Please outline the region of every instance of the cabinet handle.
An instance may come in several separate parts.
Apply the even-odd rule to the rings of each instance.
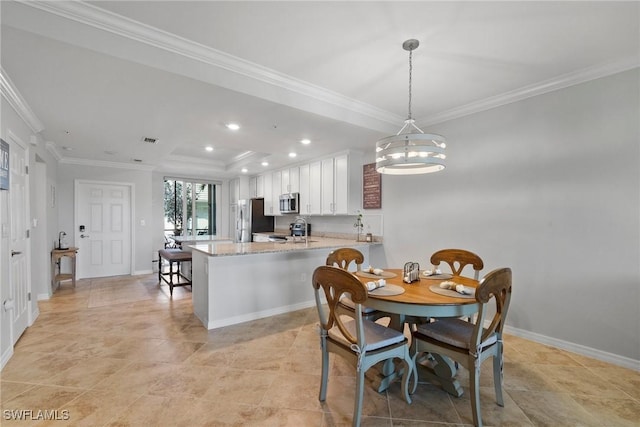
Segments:
[[[20,251],[13,251],[12,249],[11,254],[12,258],[13,256],[22,254],[22,252]]]

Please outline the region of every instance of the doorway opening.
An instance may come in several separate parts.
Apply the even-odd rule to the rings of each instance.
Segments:
[[[193,236],[202,235],[216,235],[218,230],[219,216],[219,201],[220,185],[216,183],[182,179],[164,178],[164,230],[165,238],[170,240],[174,236],[180,236],[189,235]]]

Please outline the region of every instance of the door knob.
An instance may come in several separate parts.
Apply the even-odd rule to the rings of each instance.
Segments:
[[[82,238],[88,238],[91,236],[82,234],[79,236]]]
[[[12,249],[11,254],[12,257],[16,255],[19,255],[23,252],[19,251],[13,251]]]

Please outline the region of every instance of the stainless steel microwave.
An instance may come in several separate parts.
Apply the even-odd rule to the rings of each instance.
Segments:
[[[290,213],[295,214],[299,213],[299,193],[288,193],[280,195],[279,200],[279,207],[280,212],[285,214]]]

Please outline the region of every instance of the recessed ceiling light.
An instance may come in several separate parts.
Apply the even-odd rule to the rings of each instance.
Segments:
[[[299,141],[301,142],[299,143],[306,145],[310,144],[312,142],[308,139],[303,139]]]
[[[294,158],[298,155],[294,152],[290,152],[289,155],[290,158]]]
[[[241,127],[238,124],[234,123],[227,123],[226,126],[228,129],[233,130],[237,130]]]
[[[248,171],[248,169],[246,168],[242,168],[241,171],[243,173],[247,173]]]
[[[215,151],[213,150],[215,149],[211,146],[207,146],[206,148],[205,146],[205,150],[209,152]]]
[[[263,161],[261,164],[261,165],[266,167],[267,166],[270,164],[266,161]]]

